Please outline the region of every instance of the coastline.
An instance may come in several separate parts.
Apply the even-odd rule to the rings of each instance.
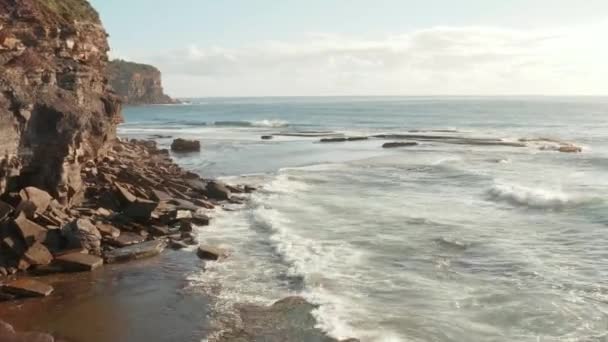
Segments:
[[[204,272],[206,261],[198,259],[195,252],[198,242],[194,232],[204,236],[204,227],[213,218],[208,216],[211,208],[222,208],[224,204],[241,203],[246,199],[239,195],[254,189],[244,186],[232,186],[202,178],[177,166],[166,150],[157,149],[155,141],[134,140],[117,141],[110,153],[101,160],[88,162],[81,175],[87,184],[87,196],[82,207],[65,211],[72,216],[63,217],[45,212],[54,219],[69,222],[85,219],[92,221],[103,236],[99,242],[100,254],[108,265],[86,271],[74,273],[59,263],[33,267],[28,274],[18,274],[17,279],[31,279],[53,287],[54,292],[46,298],[18,298],[0,304],[0,317],[20,331],[40,331],[54,334],[57,340],[102,342],[110,340],[117,341],[198,341],[205,336],[214,336],[210,341],[250,341],[262,336],[271,340],[335,341],[316,328],[316,323],[311,313],[316,307],[299,297],[281,299],[273,306],[261,307],[246,303],[238,304],[235,317],[216,319],[222,322],[221,333],[212,324],[210,317],[214,315],[212,294],[190,291],[186,275],[195,272]],[[129,249],[155,241],[161,242],[169,250],[142,256],[132,255],[117,264],[106,256],[124,249]],[[95,255],[95,251],[84,243],[80,250],[55,251],[56,255]],[[83,324],[73,325],[80,316],[93,317]],[[10,283],[16,276],[5,278],[3,283]],[[215,191],[209,190],[209,184],[216,184]],[[154,164],[153,170],[143,165],[150,163]],[[156,203],[151,206],[140,207],[140,204]],[[293,320],[284,320],[286,313]]]

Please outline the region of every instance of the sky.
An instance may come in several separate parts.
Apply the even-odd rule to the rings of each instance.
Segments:
[[[175,97],[273,96],[423,95],[608,95],[608,0],[272,0],[89,0],[98,11],[110,36],[111,57],[156,65],[162,72],[165,91]]]

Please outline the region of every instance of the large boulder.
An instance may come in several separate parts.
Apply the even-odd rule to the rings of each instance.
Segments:
[[[166,248],[166,242],[162,240],[156,240],[141,243],[122,248],[116,249],[105,253],[104,256],[105,262],[109,264],[123,262],[151,257],[159,255]]]
[[[62,232],[68,243],[68,248],[78,249],[83,248],[90,252],[91,254],[98,255],[101,253],[101,241],[102,237],[96,226],[88,219],[76,219],[63,227]]]
[[[231,192],[225,184],[221,182],[217,181],[210,181],[207,185],[206,189],[206,193],[209,198],[220,200],[226,200],[230,199]]]
[[[228,253],[224,250],[220,248],[212,246],[206,245],[200,245],[197,250],[197,255],[200,259],[214,261],[224,258],[228,256]]]
[[[48,208],[52,200],[51,195],[47,192],[37,188],[33,187],[26,187],[25,189],[21,190],[20,195],[22,201],[26,201],[30,202],[34,205],[36,214],[41,214],[45,212]]]
[[[194,140],[188,140],[179,138],[174,140],[173,141],[171,145],[171,150],[175,152],[196,152],[200,151],[201,148],[200,141]]]

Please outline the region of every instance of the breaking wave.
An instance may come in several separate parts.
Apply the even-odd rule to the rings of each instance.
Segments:
[[[237,127],[267,127],[271,128],[288,127],[289,123],[283,120],[260,120],[256,121],[218,121],[213,123],[214,126]]]
[[[509,184],[495,184],[488,192],[489,197],[495,201],[504,202],[509,203],[513,205],[539,209],[553,209],[558,210],[566,208],[579,206],[591,203],[597,200],[593,198],[588,198],[581,196],[567,194],[561,191],[553,191],[536,188],[530,188],[522,186]]]

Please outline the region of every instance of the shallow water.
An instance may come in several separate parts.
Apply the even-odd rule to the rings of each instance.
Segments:
[[[193,287],[218,296],[217,312],[228,315],[236,302],[270,303],[286,295],[299,294],[320,306],[315,313],[321,328],[338,338],[357,337],[365,341],[604,341],[608,339],[608,172],[608,100],[604,98],[284,98],[276,99],[217,99],[195,100],[189,105],[127,108],[120,134],[145,138],[154,134],[201,139],[204,151],[176,157],[181,164],[204,175],[225,177],[228,181],[250,183],[262,187],[236,212],[217,211],[212,227],[201,232],[200,239],[228,247],[233,255],[225,262],[210,266],[205,274],[194,270],[185,276]],[[526,147],[463,145],[426,141],[415,147],[390,150],[380,148],[384,140],[372,140],[320,145],[318,137],[277,136],[271,141],[260,141],[260,135],[304,131],[332,131],[353,136],[386,133],[408,133],[498,139],[549,138],[572,142],[584,147],[582,154],[566,154],[540,149],[551,142],[528,142]],[[171,138],[157,138],[162,145],[169,145]]]

